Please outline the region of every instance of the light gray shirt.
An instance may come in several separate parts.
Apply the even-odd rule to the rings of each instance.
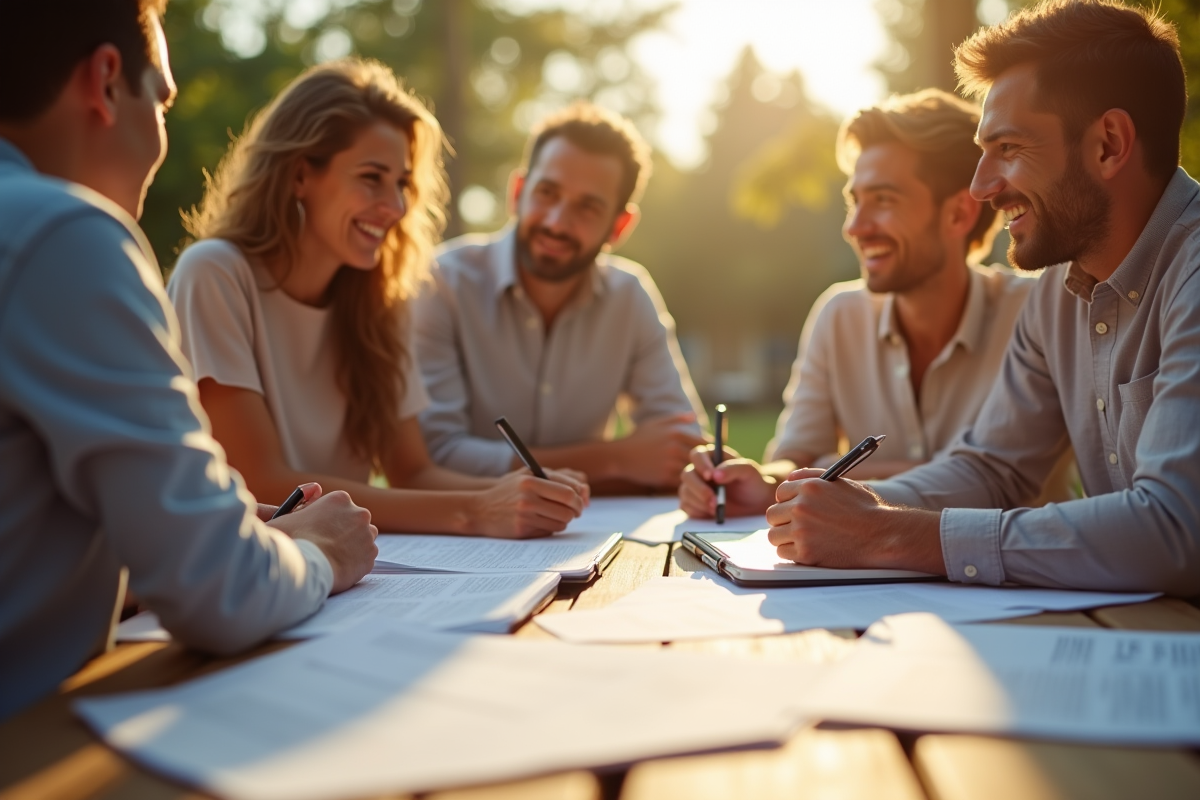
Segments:
[[[1005,581],[1057,587],[1136,591],[1157,590],[1179,595],[1200,594],[1200,276],[1200,186],[1179,168],[1133,248],[1109,279],[1098,283],[1073,264],[1047,269],[1023,310],[997,382],[973,425],[945,458],[872,486],[887,500],[942,510],[940,523],[941,545],[951,580],[995,585]],[[1033,509],[1024,507],[1067,444],[1073,445],[1087,498]]]
[[[115,610],[123,598],[123,567],[128,569],[129,585],[181,642],[214,652],[242,649],[315,612],[332,586],[332,568],[315,544],[294,541],[256,520],[254,502],[212,438],[188,366],[179,349],[179,329],[151,251],[133,220],[114,204],[86,188],[39,175],[20,151],[0,138],[0,719],[48,693],[106,644]]]
[[[494,237],[466,236],[447,243],[438,253],[432,279],[415,304],[418,362],[432,403],[419,417],[432,457],[440,464],[471,475],[500,475],[512,469],[513,452],[493,425],[494,418],[505,415],[528,446],[545,447],[603,440],[610,436],[614,408],[620,396],[629,398],[634,425],[673,414],[694,412],[700,422],[692,426],[697,434],[705,417],[675,337],[674,324],[651,278],[640,264],[609,254],[601,254],[577,293],[547,331],[540,314],[521,288],[515,265],[515,235],[511,227]]]

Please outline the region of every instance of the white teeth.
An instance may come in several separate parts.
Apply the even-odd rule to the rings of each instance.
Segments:
[[[371,236],[378,238],[382,238],[385,233],[385,229],[360,221],[356,221],[355,224],[359,229]]]
[[[862,250],[864,256],[868,258],[873,258],[887,254],[891,252],[891,248],[886,246],[873,246],[869,247],[864,247]]]
[[[1004,218],[1006,225],[1011,223],[1025,214],[1028,210],[1027,206],[1021,205],[1015,206],[1003,209]]]

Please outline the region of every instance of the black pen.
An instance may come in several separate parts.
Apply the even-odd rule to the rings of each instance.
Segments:
[[[830,481],[836,480],[876,451],[886,435],[869,436],[831,466],[821,475],[820,479]]]
[[[725,437],[725,421],[726,407],[723,403],[715,406],[714,445],[715,443],[712,459],[714,469],[723,462],[723,445]],[[724,524],[726,511],[726,486],[717,484],[716,489],[717,502],[715,514],[715,520],[717,524]]]
[[[501,416],[495,419],[494,423],[522,462],[528,467],[533,475],[542,479],[546,479],[547,475],[531,453],[520,439],[505,417]]]
[[[305,495],[302,486],[298,486],[277,509],[269,519],[273,520],[289,513],[304,499]]]

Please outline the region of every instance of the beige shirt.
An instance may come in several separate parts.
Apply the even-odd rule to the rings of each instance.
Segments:
[[[784,395],[786,406],[765,456],[767,460],[800,452],[818,457],[840,452],[870,435],[888,435],[873,458],[884,460],[928,460],[941,453],[974,420],[997,375],[1019,312],[1036,279],[985,267],[972,267],[966,305],[956,334],[928,367],[917,397],[912,388],[908,350],[895,318],[894,295],[870,293],[861,279],[834,285],[820,296],[809,315],[800,340],[799,353]]]
[[[272,279],[261,269],[252,267],[238,248],[227,240],[205,240],[188,247],[180,257],[167,289],[181,323],[184,352],[194,366],[197,381],[208,377],[223,385],[247,389],[263,395],[276,426],[288,465],[294,470],[318,472],[365,483],[370,477],[371,463],[355,455],[343,435],[346,399],[337,384],[331,310],[302,304],[272,286]],[[428,397],[411,356],[404,372],[406,391],[397,412],[401,419],[415,417],[428,403]]]
[[[494,237],[467,236],[449,242],[438,254],[432,283],[415,303],[419,363],[433,403],[421,416],[422,428],[432,456],[439,464],[473,475],[499,475],[511,470],[513,452],[494,427],[494,418],[504,415],[529,447],[565,445],[606,439],[618,397],[629,398],[634,425],[673,414],[694,412],[702,423],[705,417],[677,343],[673,321],[651,278],[642,265],[602,252],[578,292],[547,331],[540,314],[521,288],[516,269],[512,228]]]

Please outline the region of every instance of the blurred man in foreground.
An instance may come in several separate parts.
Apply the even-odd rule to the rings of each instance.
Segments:
[[[531,136],[524,168],[513,176],[509,195],[515,223],[493,237],[466,236],[446,243],[437,255],[433,284],[417,302],[418,360],[432,402],[420,419],[431,454],[443,466],[474,475],[501,475],[520,465],[492,422],[505,415],[542,465],[585,472],[596,493],[674,487],[691,448],[701,443],[703,413],[675,338],[674,324],[650,276],[642,266],[608,253],[631,233],[639,217],[636,202],[649,175],[649,149],[628,119],[582,102],[542,120]],[[611,441],[608,429],[620,397],[629,399],[635,431],[623,438]]]
[[[713,469],[710,446],[695,449],[680,486],[681,507],[692,517],[711,518],[715,510],[714,484],[726,484],[729,515],[760,515],[775,501],[776,486],[798,467],[829,467],[844,449],[871,435],[888,435],[877,454],[853,471],[856,478],[885,478],[925,462],[945,451],[963,429],[973,422],[997,374],[1019,311],[1035,280],[977,264],[991,250],[998,213],[970,196],[969,186],[982,151],[974,140],[979,108],[933,88],[860,111],[843,125],[838,142],[838,162],[850,177],[845,189],[847,214],[843,232],[858,256],[864,278],[835,285],[821,295],[807,318],[776,436],[767,447],[766,464],[735,458]]]
[[[1023,310],[998,380],[973,426],[947,457],[869,488],[850,480],[820,481],[813,471],[797,472],[777,490],[780,503],[767,510],[771,538],[782,556],[802,563],[838,567],[895,567],[938,573],[957,581],[995,585],[1006,581],[1058,587],[1196,594],[1200,587],[1200,201],[1200,186],[1177,165],[1187,94],[1176,29],[1154,13],[1115,2],[1054,2],[1040,3],[972,36],[956,51],[956,69],[966,89],[986,96],[978,134],[983,150],[971,194],[1003,212],[1012,236],[1009,260],[1025,269],[1048,267]],[[1019,507],[1069,443],[1074,448],[1087,498],[1037,509]]]
[[[0,119],[0,465],[0,719],[46,694],[106,645],[127,584],[183,643],[223,653],[247,647],[315,612],[329,593],[350,587],[371,568],[376,550],[368,514],[341,492],[322,497],[316,484],[305,487],[308,506],[267,526],[209,434],[187,363],[179,352],[179,331],[151,250],[134,222],[153,174],[165,155],[164,115],[175,94],[160,19],[166,0],[77,0],[65,3],[4,3],[0,14]]]

